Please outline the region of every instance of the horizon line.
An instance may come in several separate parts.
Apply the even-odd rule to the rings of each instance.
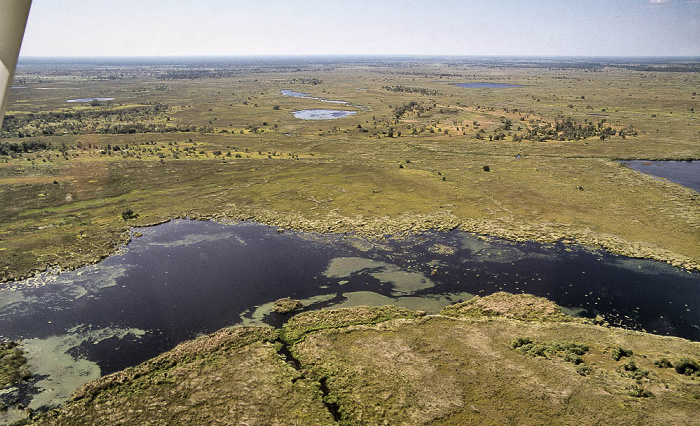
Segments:
[[[533,55],[487,54],[211,54],[153,55],[102,55],[98,56],[86,55],[24,55],[20,54],[18,60],[27,59],[148,59],[152,58],[165,59],[198,58],[321,58],[325,57],[344,58],[454,58],[503,58],[526,59],[644,59],[679,59],[700,60],[700,55]]]

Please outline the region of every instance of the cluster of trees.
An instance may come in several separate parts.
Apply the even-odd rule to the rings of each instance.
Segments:
[[[174,126],[159,124],[143,124],[142,121],[163,118],[163,113],[168,109],[167,105],[156,103],[151,106],[126,109],[95,109],[67,110],[56,112],[31,113],[17,116],[11,115],[7,116],[3,124],[1,138],[16,138],[58,135],[63,134],[118,133],[122,134],[129,133],[186,131],[201,131],[201,129],[191,126]]]
[[[324,81],[318,78],[294,78],[292,79],[288,79],[281,81],[284,84],[305,84],[316,85],[320,84]]]
[[[393,111],[393,114],[396,119],[400,119],[402,116],[408,112],[415,112],[419,114],[425,112],[425,108],[417,102],[412,101],[407,104],[395,107]]]
[[[618,134],[617,130],[606,124],[606,120],[604,119],[595,124],[587,120],[582,124],[577,122],[568,116],[567,118],[561,120],[557,119],[554,125],[549,123],[532,127],[527,130],[525,135],[522,135],[522,139],[526,139],[536,141],[557,140],[561,141],[570,140],[579,140],[594,137],[599,137],[603,140]],[[619,135],[624,138],[628,135],[633,136],[637,136],[637,131],[630,127],[619,131]]]
[[[414,87],[409,87],[401,85],[395,86],[382,86],[381,88],[384,90],[395,92],[416,93],[425,95],[429,95],[436,96],[440,94],[437,90],[429,89]]]
[[[31,141],[24,141],[20,143],[14,143],[0,142],[0,155],[11,155],[17,153],[26,153],[41,150],[51,149],[52,147],[51,142],[46,142],[33,140]]]
[[[155,76],[160,79],[167,80],[189,79],[210,78],[224,78],[231,77],[242,74],[244,72],[239,69],[191,69],[175,70],[171,69]]]
[[[214,129],[210,126],[180,125],[170,125],[150,123],[129,123],[125,124],[119,124],[113,125],[107,124],[100,126],[95,129],[95,133],[102,134],[124,134],[147,133],[197,132],[204,133],[213,133]]]

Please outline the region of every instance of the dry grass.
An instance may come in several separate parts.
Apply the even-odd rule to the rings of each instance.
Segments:
[[[70,403],[39,420],[39,424],[135,424],[181,424],[223,422],[238,424],[331,424],[334,411],[340,424],[354,425],[401,424],[628,424],[693,424],[700,406],[700,389],[696,376],[679,374],[672,368],[661,368],[654,363],[664,357],[676,363],[682,358],[700,360],[700,344],[679,339],[567,321],[554,321],[551,303],[532,296],[502,294],[479,299],[477,304],[483,311],[526,314],[528,322],[500,316],[424,316],[390,307],[349,309],[303,313],[291,319],[285,330],[306,329],[305,337],[289,347],[298,364],[296,369],[283,361],[272,342],[277,332],[271,329],[245,327],[222,331],[181,345],[147,363],[101,379],[81,389]],[[549,350],[535,356],[514,348],[512,342],[518,338],[541,342],[548,348],[589,348],[581,353],[578,365]],[[611,354],[622,346],[630,356],[615,361]],[[535,319],[534,312],[544,314],[546,321]],[[463,312],[461,306],[446,310]]]

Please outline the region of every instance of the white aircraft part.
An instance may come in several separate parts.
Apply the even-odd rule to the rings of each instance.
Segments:
[[[4,118],[4,113],[13,79],[16,65],[24,33],[31,4],[31,0],[0,0],[0,101],[0,127]]]

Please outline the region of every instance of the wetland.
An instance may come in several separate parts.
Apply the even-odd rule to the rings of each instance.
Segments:
[[[657,261],[633,259],[569,245],[556,244],[516,243],[459,232],[429,232],[374,240],[346,234],[322,234],[288,231],[252,223],[220,224],[215,222],[178,220],[151,227],[134,229],[131,243],[98,264],[56,274],[44,274],[1,289],[0,337],[23,342],[35,377],[1,398],[6,406],[17,400],[35,410],[62,404],[80,385],[106,374],[133,367],[185,341],[235,324],[282,326],[289,316],[274,313],[274,301],[287,297],[302,301],[302,311],[359,306],[396,305],[435,314],[447,305],[502,291],[533,294],[557,302],[568,313],[627,328],[700,341],[700,276]]]
[[[580,332],[599,356],[607,355],[616,336],[658,358],[670,346],[669,358],[697,357],[700,253],[700,197],[690,184],[639,173],[657,160],[700,160],[696,91],[700,78],[694,66],[631,68],[623,62],[581,63],[538,61],[535,65],[470,59],[365,61],[313,58],[300,62],[228,58],[213,63],[107,62],[102,64],[20,61],[0,139],[0,336],[21,342],[32,376],[1,394],[5,405],[19,404],[35,409],[63,402],[84,382],[136,365],[185,341],[230,326],[285,328],[290,317],[274,312],[276,300],[287,297],[302,301],[302,319],[322,309],[343,308],[356,315],[360,305],[395,305],[429,314],[425,324],[406,325],[407,336],[424,329],[437,336],[429,321],[460,335],[440,313],[444,307],[501,291],[542,295],[588,321],[613,325]],[[545,340],[564,337],[541,325],[514,325],[504,321],[502,332],[481,324],[502,348],[523,329]],[[343,390],[341,369],[318,373],[330,395]],[[276,338],[268,336],[248,349],[266,359]],[[446,81],[480,81],[484,90],[468,90]],[[341,104],[349,110],[315,109],[321,102]],[[80,98],[84,93],[100,94],[101,98]],[[508,82],[506,91],[492,82]],[[291,356],[302,355],[304,343]]]

